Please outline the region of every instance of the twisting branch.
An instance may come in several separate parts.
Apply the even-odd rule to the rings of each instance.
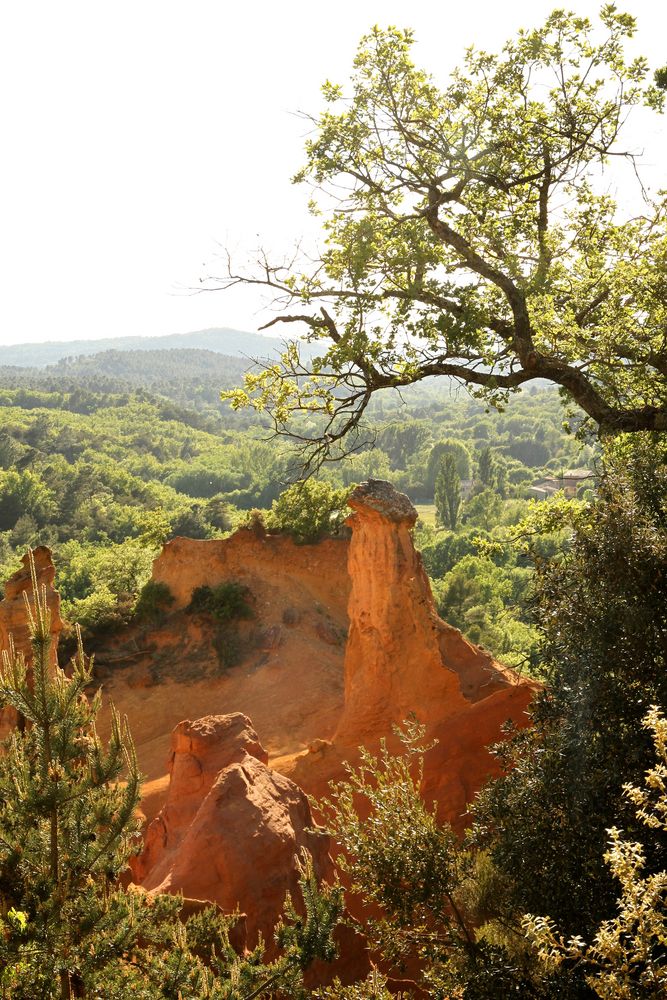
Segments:
[[[267,289],[283,312],[263,325],[303,324],[307,342],[323,342],[317,364],[302,359],[294,346],[284,355],[282,371],[270,366],[233,399],[236,405],[256,404],[273,418],[274,434],[291,436],[313,469],[364,443],[364,420],[373,394],[445,375],[494,403],[536,378],[554,382],[606,435],[626,431],[667,431],[667,348],[663,307],[667,253],[667,198],[640,218],[622,220],[611,199],[596,187],[599,168],[613,156],[636,162],[617,142],[629,109],[644,101],[658,108],[656,93],[641,86],[641,65],[623,62],[622,41],[633,32],[630,19],[605,7],[601,40],[589,24],[557,11],[542,28],[508,43],[499,57],[472,51],[443,92],[412,62],[410,32],[374,29],[363,42],[349,97],[312,119],[313,137],[307,143],[307,166],[298,176],[329,199],[325,253],[301,268],[296,256],[276,266],[262,252],[251,273],[238,273],[227,257],[227,273],[215,287],[231,288],[241,284]],[[312,435],[303,430],[305,416],[320,421]]]

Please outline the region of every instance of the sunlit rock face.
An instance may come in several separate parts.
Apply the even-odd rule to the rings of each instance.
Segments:
[[[316,602],[328,604],[333,596],[335,606],[347,598],[347,582],[345,576],[345,541],[341,539],[326,539],[314,545],[298,545],[288,536],[267,534],[261,530],[241,528],[226,539],[199,540],[177,537],[167,542],[153,565],[153,580],[167,585],[174,599],[173,610],[187,607],[195,588],[206,585],[213,586],[231,578],[245,584],[263,600],[275,600],[274,588],[289,588],[298,599],[300,588],[304,589],[312,606]]]
[[[11,635],[16,651],[23,654],[29,666],[32,661],[32,650],[30,640],[28,614],[25,601],[26,597],[33,606],[34,600],[29,558],[27,553],[22,560],[23,565],[5,584],[5,597],[0,603],[0,650],[8,650]],[[50,630],[52,641],[50,653],[52,667],[56,665],[58,640],[63,627],[63,623],[60,614],[60,595],[54,588],[55,570],[50,549],[40,545],[33,553],[38,588],[46,595],[46,602],[50,615]],[[0,738],[4,738],[16,723],[17,716],[12,708],[4,708],[0,714]]]
[[[165,761],[171,732],[182,719],[242,712],[252,719],[272,760],[306,749],[314,739],[331,739],[343,704],[343,656],[348,627],[347,538],[328,539],[316,544],[298,545],[289,537],[241,528],[226,539],[196,540],[179,537],[168,542],[153,564],[153,581],[166,585],[174,600],[161,620],[132,622],[99,638],[94,648],[97,677],[122,714],[127,715],[145,780],[142,791],[142,811],[152,820],[164,803],[168,782]],[[208,616],[187,611],[195,588],[235,582],[246,588],[253,617],[231,625],[238,652],[233,666],[220,664],[218,623]],[[101,731],[109,724],[105,698]]]
[[[417,515],[411,501],[387,482],[372,479],[356,488],[350,496],[349,538],[299,546],[287,537],[244,529],[223,540],[172,539],[155,562],[153,579],[168,586],[175,599],[172,614],[149,641],[137,638],[139,647],[151,650],[120,672],[116,666],[106,685],[138,734],[139,759],[150,778],[143,806],[152,817],[163,802],[166,789],[161,741],[183,714],[243,712],[254,720],[270,755],[272,768],[292,779],[308,793],[325,794],[329,780],[344,777],[343,760],[355,758],[358,746],[377,747],[381,738],[391,737],[392,727],[413,715],[439,743],[427,756],[426,787],[431,798],[438,798],[441,816],[460,826],[467,802],[496,766],[485,747],[501,739],[503,722],[527,725],[526,709],[535,690],[438,617],[427,576],[411,536]],[[246,584],[253,597],[254,620],[242,626],[255,631],[259,639],[237,667],[220,677],[209,671],[203,624],[184,613],[194,588],[232,580]],[[132,678],[172,661],[171,677],[144,690]]]
[[[415,712],[423,724],[432,724],[468,708],[470,704],[508,685],[508,674],[496,665],[490,655],[472,644],[438,617],[433,601],[430,584],[411,535],[418,514],[407,497],[397,492],[388,482],[372,480],[355,488],[348,501],[353,513],[347,521],[353,531],[347,559],[351,590],[348,606],[350,628],[345,658],[345,703],[336,738],[350,743],[357,735],[367,736],[371,730],[380,731]]]
[[[351,538],[348,551],[349,598],[348,605],[349,631],[344,660],[344,701],[333,740],[312,745],[310,752],[285,762],[284,770],[311,793],[323,794],[330,779],[343,777],[342,760],[355,757],[357,746],[376,747],[381,737],[388,737],[391,746],[398,747],[391,728],[412,717],[425,726],[428,738],[438,742],[427,755],[424,788],[428,800],[437,800],[441,817],[461,827],[467,803],[496,766],[486,747],[502,738],[502,725],[511,718],[518,726],[528,724],[526,709],[536,688],[496,662],[486,650],[471,643],[437,615],[428,578],[411,534],[418,514],[409,499],[385,481],[371,480],[356,488],[349,497]]]
[[[237,908],[246,913],[248,940],[252,946],[260,932],[269,945],[288,890],[298,899],[298,860],[304,848],[309,851],[319,878],[331,877],[332,867],[328,854],[329,838],[312,830],[313,822],[306,795],[291,781],[267,767],[267,757],[248,718],[240,713],[182,722],[171,733],[170,780],[165,805],[147,829],[145,850],[135,864],[135,878],[146,890],[182,892],[187,896],[211,900],[230,913]]]
[[[22,560],[22,566],[4,585],[4,599],[0,603],[0,648],[8,649],[9,637],[12,634],[16,650],[24,653],[26,660],[30,660],[32,656],[24,594],[28,597],[31,606],[34,602],[29,557],[27,553]],[[50,630],[52,639],[51,656],[54,665],[57,661],[57,648],[58,640],[63,624],[60,614],[60,595],[54,588],[55,572],[51,550],[45,546],[40,546],[33,551],[38,589],[44,589],[51,620]]]

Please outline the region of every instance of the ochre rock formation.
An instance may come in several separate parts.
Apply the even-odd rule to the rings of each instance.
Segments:
[[[430,726],[513,682],[487,652],[466,641],[458,631],[441,620],[436,612],[427,575],[410,534],[418,515],[408,497],[397,492],[388,482],[372,480],[354,489],[348,501],[354,512],[346,522],[353,528],[347,563],[351,589],[348,606],[350,626],[345,658],[345,700],[335,739],[344,744],[364,741],[371,733],[382,733],[414,712],[422,723]]]
[[[168,617],[159,627],[134,627],[111,638],[96,653],[96,661],[104,670],[104,685],[135,734],[140,765],[147,775],[142,806],[150,819],[161,806],[168,788],[163,749],[168,734],[182,718],[242,711],[252,719],[269,753],[272,767],[291,778],[310,794],[325,793],[330,779],[343,777],[342,761],[354,758],[359,744],[370,748],[412,713],[440,743],[427,757],[427,788],[441,803],[441,815],[459,824],[467,802],[495,765],[485,747],[499,739],[504,721],[527,724],[525,710],[535,689],[440,619],[433,604],[429,582],[411,537],[416,513],[409,500],[384,481],[371,481],[358,487],[350,498],[351,539],[332,539],[313,545],[297,545],[289,538],[243,529],[224,540],[173,539],[154,563],[153,580],[166,584],[176,600]],[[242,659],[233,669],[218,668],[212,622],[186,612],[194,588],[231,580],[244,584],[251,592],[254,620],[241,623]]]
[[[349,588],[344,574],[346,541],[342,539],[329,539],[315,545],[296,545],[291,538],[283,535],[271,535],[248,528],[240,528],[231,537],[221,540],[195,540],[178,537],[166,543],[161,554],[154,562],[152,580],[168,586],[175,600],[174,609],[184,608],[189,604],[193,589],[204,585],[213,586],[231,578],[248,585],[261,604],[271,598],[273,587],[281,591],[288,585],[294,598],[305,597],[307,606],[318,604],[344,609]]]
[[[23,654],[28,665],[32,663],[32,652],[24,593],[33,604],[33,595],[29,557],[27,553],[22,559],[23,566],[6,582],[4,599],[0,603],[0,650],[7,650],[9,646],[9,639],[12,635],[16,651]],[[59,637],[63,624],[60,614],[60,596],[54,588],[55,570],[50,549],[41,545],[33,551],[38,588],[43,588],[50,615],[50,629],[52,641],[50,653],[52,667],[57,664],[57,649]],[[5,708],[0,713],[0,739],[4,738],[16,723],[17,717],[16,712],[10,708]]]
[[[9,635],[12,635],[17,652],[22,652],[28,662],[32,656],[24,595],[33,603],[31,574],[28,553],[22,557],[22,567],[5,583],[4,598],[0,603],[0,649],[8,649]],[[52,639],[51,656],[53,665],[57,662],[57,648],[59,636],[63,626],[60,614],[60,596],[54,588],[55,570],[50,549],[41,545],[33,551],[38,588],[45,590],[47,603],[51,618],[50,630]]]
[[[332,738],[343,702],[343,656],[348,624],[347,539],[330,539],[314,545],[297,545],[289,538],[241,529],[225,540],[199,540],[177,538],[167,543],[154,564],[153,579],[167,585],[176,599],[164,621],[157,624],[139,624],[108,634],[94,650],[97,674],[120,712],[128,716],[145,782],[142,806],[149,819],[159,810],[166,793],[165,751],[171,731],[182,719],[241,711],[251,718],[272,758],[304,750],[317,738]],[[234,580],[248,587],[254,618],[238,623],[239,663],[231,669],[220,665],[215,646],[215,622],[205,616],[186,612],[194,588]]]
[[[435,608],[429,581],[410,534],[418,515],[408,498],[383,481],[372,480],[355,488],[348,501],[353,511],[347,522],[353,531],[348,552],[348,569],[351,585],[348,608],[350,626],[344,661],[344,702],[332,741],[313,743],[308,753],[273,762],[311,794],[322,795],[330,780],[344,777],[342,761],[355,759],[357,746],[377,747],[380,737],[388,737],[391,746],[397,746],[391,735],[393,726],[412,716],[426,727],[428,738],[438,742],[426,757],[425,794],[439,803],[440,816],[461,828],[467,802],[496,767],[486,748],[501,738],[502,725],[510,719],[520,726],[527,723],[526,709],[536,688],[493,660],[489,653],[467,641],[459,632],[440,619]]]
[[[267,767],[268,758],[246,716],[238,713],[179,723],[171,735],[170,780],[165,805],[147,829],[145,850],[135,866],[135,878],[146,890],[182,892],[188,896],[211,900],[228,912],[238,908],[247,913],[247,931],[250,946],[255,943],[259,932],[270,945],[274,927],[288,890],[298,899],[298,859],[303,848],[309,851],[319,878],[331,877],[332,866],[328,856],[328,838],[312,831],[313,822],[306,796],[293,782]]]

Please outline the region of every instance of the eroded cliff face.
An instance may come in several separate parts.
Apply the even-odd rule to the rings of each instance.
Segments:
[[[136,742],[140,768],[147,776],[142,805],[148,818],[145,849],[135,866],[135,879],[150,891],[175,891],[247,912],[250,941],[261,931],[269,941],[287,889],[296,890],[298,853],[304,845],[314,854],[319,874],[331,873],[326,842],[310,832],[312,819],[305,794],[325,794],[329,781],[344,778],[344,760],[356,760],[360,744],[374,751],[385,736],[393,746],[392,725],[414,715],[437,745],[426,755],[424,797],[438,803],[440,817],[462,828],[466,804],[496,766],[485,747],[500,739],[507,719],[524,726],[534,686],[517,677],[439,618],[411,531],[417,515],[409,500],[383,481],[371,481],[358,487],[350,497],[351,538],[299,546],[287,538],[244,530],[223,541],[172,540],[155,562],[153,580],[167,584],[175,600],[167,618],[158,625],[137,624],[108,637],[96,651],[99,675],[121,714],[127,715]],[[255,618],[240,625],[240,662],[231,668],[220,665],[212,619],[187,612],[194,588],[233,580],[248,586]],[[19,646],[26,646],[27,632],[21,592],[30,585],[25,568],[9,582],[5,601],[0,604],[0,642],[13,630]],[[46,584],[55,636],[61,625],[50,552],[37,550],[38,579]],[[171,751],[165,766],[165,750],[171,737]]]
[[[348,626],[347,540],[329,540],[316,545],[297,545],[289,538],[241,530],[225,540],[202,541],[177,538],[167,543],[154,565],[153,579],[166,584],[176,599],[166,619],[158,624],[139,624],[109,636],[95,651],[96,670],[104,688],[130,722],[142,771],[146,776],[142,807],[150,820],[163,803],[168,783],[165,758],[171,731],[184,718],[243,712],[251,718],[271,758],[302,751],[318,738],[332,738],[343,702],[343,655]],[[238,663],[231,668],[220,663],[215,623],[207,616],[186,612],[194,588],[235,580],[248,588],[253,617],[237,627]]]
[[[345,656],[345,700],[335,739],[346,744],[383,732],[415,712],[422,723],[430,726],[469,708],[474,703],[514,681],[485,651],[469,643],[462,635],[439,618],[434,605],[430,585],[411,535],[418,514],[407,497],[397,492],[387,481],[370,481],[355,488],[348,501],[354,513],[347,519],[352,531],[348,557],[348,570],[351,586],[348,608],[350,627]]]
[[[161,554],[154,562],[152,579],[168,586],[175,600],[174,609],[182,609],[188,605],[194,589],[203,585],[213,586],[231,578],[247,585],[255,596],[259,611],[271,611],[271,606],[286,608],[290,602],[311,609],[318,604],[344,615],[349,587],[345,572],[346,541],[342,539],[327,539],[315,545],[297,545],[287,536],[267,534],[261,530],[242,528],[225,540],[198,540],[176,538],[166,543]]]
[[[4,598],[0,603],[0,649],[7,649],[10,635],[12,635],[17,652],[23,652],[28,663],[32,658],[24,593],[32,603],[33,595],[29,557],[27,553],[22,559],[22,567],[5,583]],[[51,618],[51,635],[52,639],[51,656],[53,664],[57,663],[57,649],[59,636],[62,630],[63,624],[60,614],[60,596],[54,588],[55,570],[50,549],[41,545],[33,551],[38,589],[44,589]]]
[[[526,710],[536,687],[493,660],[488,652],[470,642],[438,616],[427,576],[411,536],[417,513],[408,498],[383,481],[372,480],[355,488],[348,501],[353,511],[347,522],[352,530],[348,553],[348,573],[351,585],[348,607],[349,631],[344,660],[344,699],[333,740],[315,742],[307,753],[279,759],[273,763],[312,795],[323,795],[330,781],[344,777],[343,761],[356,759],[358,746],[376,749],[382,736],[398,750],[398,742],[392,735],[392,728],[412,716],[426,728],[427,738],[437,742],[426,758],[424,791],[427,798],[438,803],[440,816],[460,829],[465,825],[465,807],[485,779],[496,772],[498,766],[485,748],[502,738],[502,725],[510,719],[519,727],[528,723]]]
[[[32,654],[24,594],[33,603],[33,591],[29,559],[27,553],[22,560],[22,567],[6,582],[4,599],[0,603],[0,650],[8,649],[10,636],[12,636],[17,653],[23,653],[27,664],[32,664]],[[46,547],[40,545],[33,553],[38,588],[43,589],[50,614],[50,628],[52,640],[51,651],[51,660],[53,667],[57,662],[57,646],[63,624],[60,614],[60,596],[54,588],[55,570],[50,550]],[[0,711],[0,739],[4,738],[16,723],[17,717],[14,709],[6,708]]]
[[[268,768],[268,757],[247,717],[239,713],[182,722],[172,732],[169,763],[170,779],[165,805],[148,827],[144,852],[135,864],[135,878],[146,890],[180,892],[188,896],[217,902],[227,913],[237,908],[246,913],[248,945],[255,946],[259,932],[270,945],[273,929],[288,890],[298,902],[298,859],[304,849],[310,853],[318,878],[330,879],[334,870],[328,854],[329,838],[312,830],[313,821],[306,796],[293,782]]]

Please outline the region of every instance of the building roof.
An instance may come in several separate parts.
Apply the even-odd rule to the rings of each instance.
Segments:
[[[562,472],[561,476],[555,478],[566,479],[576,479],[583,480],[595,477],[594,474],[590,469],[574,469],[572,470],[567,470]]]

